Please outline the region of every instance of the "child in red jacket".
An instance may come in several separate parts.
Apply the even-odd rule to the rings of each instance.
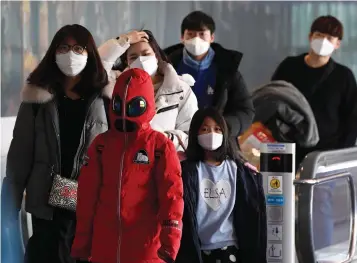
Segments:
[[[175,260],[179,247],[181,236],[183,205],[183,190],[180,164],[173,144],[165,135],[152,129],[149,124],[155,114],[154,88],[150,77],[145,71],[138,69],[130,69],[122,74],[116,82],[110,107],[109,115],[111,128],[106,132],[96,137],[89,149],[86,162],[81,171],[78,187],[77,216],[77,224],[76,233],[72,249],[72,256],[77,259],[89,259],[96,263],[171,263]]]

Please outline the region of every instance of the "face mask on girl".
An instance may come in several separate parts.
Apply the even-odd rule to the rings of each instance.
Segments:
[[[318,38],[311,41],[311,47],[313,51],[317,54],[321,56],[328,56],[332,54],[335,48],[333,44],[326,38]]]
[[[199,56],[205,53],[209,50],[210,46],[210,43],[201,39],[200,37],[197,37],[187,40],[184,41],[184,45],[187,51],[193,55],[195,56]]]
[[[87,59],[88,59],[87,55],[81,55],[77,54],[72,51],[62,54],[56,54],[56,63],[58,67],[64,75],[74,77],[72,76],[76,76],[81,73],[84,69],[87,63]]]
[[[217,149],[222,146],[223,140],[223,134],[215,133],[207,133],[209,134],[204,134],[198,135],[198,142],[200,146],[204,149],[209,151],[213,151]]]
[[[151,55],[153,56],[140,56],[134,61],[130,64],[130,68],[138,68],[143,70],[147,72],[150,76],[154,76],[156,73],[158,69],[158,61],[155,55]]]

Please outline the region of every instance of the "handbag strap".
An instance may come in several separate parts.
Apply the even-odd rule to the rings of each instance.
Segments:
[[[183,148],[184,152],[186,152],[186,150],[187,150],[185,145],[182,140],[178,135],[173,134],[178,140],[180,146]]]

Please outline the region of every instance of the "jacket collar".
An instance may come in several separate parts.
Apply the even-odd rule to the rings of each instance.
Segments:
[[[164,79],[162,84],[157,93],[158,97],[160,95],[170,94],[182,91],[182,89],[180,83],[180,79],[178,75],[172,65],[164,62],[162,66],[164,75]]]
[[[50,93],[48,89],[44,87],[39,86],[30,84],[28,84],[23,87],[20,94],[22,103],[23,102],[44,104],[54,99],[54,94]],[[106,98],[111,99],[113,90],[114,88],[115,82],[109,82],[109,84],[104,87],[101,93],[102,97]]]
[[[237,71],[243,56],[242,53],[234,50],[230,50],[223,48],[220,44],[216,43],[212,43],[211,46],[215,53],[214,61],[217,65],[217,67],[221,72],[232,73]],[[182,59],[184,46],[183,44],[177,44],[164,49],[165,53],[169,56],[175,67],[176,68]]]
[[[169,106],[170,103],[167,98],[167,95],[171,95],[183,92],[183,90],[180,78],[177,74],[172,65],[168,63],[163,63],[165,64],[161,67],[163,68],[164,78],[163,82],[157,92],[155,96],[156,104],[156,109],[158,110],[165,107]]]

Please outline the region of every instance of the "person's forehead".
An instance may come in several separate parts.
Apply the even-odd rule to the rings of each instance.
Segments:
[[[64,44],[73,45],[77,44],[77,42],[74,38],[70,37],[68,37],[64,39],[61,44]]]
[[[338,38],[338,37],[330,35],[331,34],[321,32],[319,31],[315,31],[314,33],[313,31],[313,36],[314,34],[317,35],[315,34],[322,35],[328,37],[334,38]]]
[[[144,42],[141,42],[131,45],[129,49],[128,50],[128,55],[140,52],[147,51],[152,51],[152,49],[150,45],[148,43]]]
[[[204,120],[203,124],[207,126],[214,126],[218,124],[210,117],[206,117]]]
[[[188,33],[201,33],[210,32],[210,30],[206,27],[202,27],[202,28],[198,30],[186,29],[185,31]]]

